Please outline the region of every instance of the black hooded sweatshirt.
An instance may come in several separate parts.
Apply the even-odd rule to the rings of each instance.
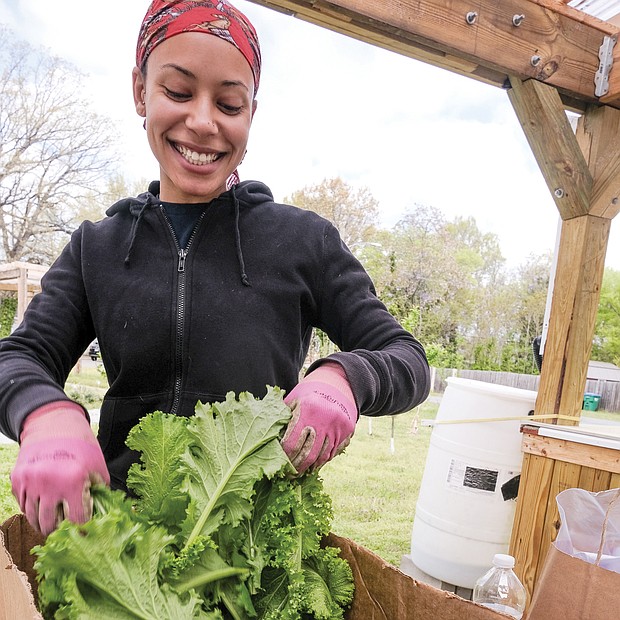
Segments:
[[[347,374],[360,414],[374,416],[403,412],[422,402],[429,393],[429,372],[423,346],[394,319],[375,295],[374,287],[365,270],[342,241],[334,225],[312,212],[274,202],[270,190],[260,182],[246,181],[213,200],[204,209],[183,250],[158,198],[159,183],[153,182],[146,193],[115,203],[100,222],[85,221],[73,234],[69,243],[42,279],[42,291],[31,301],[21,325],[0,343],[0,431],[17,440],[24,418],[36,408],[56,400],[69,400],[63,389],[67,376],[91,341],[97,337],[109,384],[101,409],[98,438],[115,488],[125,488],[127,469],[137,456],[124,445],[129,430],[146,414],[156,410],[191,416],[198,400],[205,403],[223,400],[227,392],[248,391],[258,398],[265,395],[267,386],[278,386],[289,392],[298,381],[314,326],[323,330],[341,350],[325,359],[339,363]]]

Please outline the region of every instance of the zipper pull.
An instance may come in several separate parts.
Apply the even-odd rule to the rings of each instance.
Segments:
[[[183,250],[179,250],[178,254],[179,258],[178,265],[178,272],[184,272],[185,270],[185,262],[187,254],[187,250],[181,249]]]

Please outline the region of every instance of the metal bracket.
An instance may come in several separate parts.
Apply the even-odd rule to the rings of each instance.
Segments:
[[[599,49],[599,66],[594,78],[595,84],[595,95],[598,97],[605,95],[609,89],[609,76],[613,63],[613,49],[617,41],[617,36],[609,36],[605,35],[603,39],[603,43]]]

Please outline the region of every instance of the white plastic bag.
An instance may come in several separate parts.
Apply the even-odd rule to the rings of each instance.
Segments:
[[[560,551],[589,563],[620,574],[620,488],[595,493],[577,488],[570,488],[558,494],[556,498],[561,520],[561,526],[554,544]]]

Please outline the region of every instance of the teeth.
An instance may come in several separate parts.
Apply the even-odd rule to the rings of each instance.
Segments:
[[[203,165],[212,163],[218,158],[218,154],[212,153],[213,154],[199,153],[191,150],[182,145],[176,145],[178,152],[189,162],[196,165]]]

